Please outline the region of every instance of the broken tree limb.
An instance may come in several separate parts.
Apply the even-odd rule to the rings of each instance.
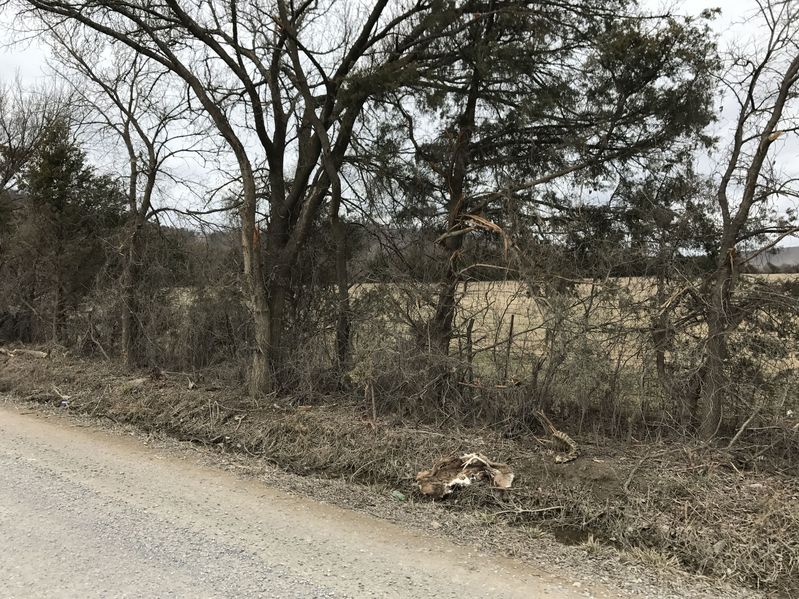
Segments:
[[[68,401],[72,398],[70,397],[72,396],[64,394],[54,385],[52,385],[52,391],[63,401]]]
[[[25,349],[19,348],[21,349],[8,350],[4,348],[0,348],[0,353],[12,357],[21,356],[25,356],[39,358],[49,358],[49,352],[45,352],[38,350]]]
[[[522,509],[504,510],[492,513],[494,516],[508,514],[520,515],[521,514],[533,514],[564,509],[564,506],[558,505],[560,506],[554,506],[535,509]]]

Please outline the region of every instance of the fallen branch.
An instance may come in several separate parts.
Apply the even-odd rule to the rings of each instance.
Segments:
[[[535,509],[531,510],[527,509],[503,510],[502,511],[494,512],[493,515],[516,514],[533,514],[564,509],[564,506],[554,506],[548,507]]]
[[[90,327],[89,332],[90,338],[93,343],[97,346],[104,357],[107,361],[111,361],[109,356],[99,341],[95,337],[93,333],[93,327]]]
[[[37,350],[21,349],[7,350],[3,348],[0,348],[0,353],[13,357],[21,355],[38,358],[49,358],[49,352],[45,352]]]
[[[762,404],[758,404],[755,408],[752,413],[747,419],[741,426],[736,433],[732,438],[726,447],[726,450],[729,451],[738,440],[751,422],[756,417],[760,410]]]
[[[55,385],[52,385],[52,391],[63,401],[68,401],[72,398],[70,397],[72,396],[63,394]]]

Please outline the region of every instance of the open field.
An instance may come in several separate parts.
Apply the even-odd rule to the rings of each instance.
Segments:
[[[457,290],[458,306],[454,323],[455,336],[450,346],[450,367],[465,373],[463,377],[479,393],[524,382],[528,397],[543,398],[551,404],[573,404],[578,397],[581,411],[606,409],[608,400],[622,412],[669,413],[674,398],[665,393],[657,372],[652,333],[654,318],[664,303],[674,300],[656,301],[656,282],[653,278],[635,277],[598,281],[573,281],[569,292],[542,294],[522,281],[470,282]],[[411,344],[434,310],[436,286],[409,283],[388,285],[376,284],[355,287],[352,294],[356,303],[355,348],[356,380],[365,383],[369,380],[369,369],[358,369],[359,362],[369,364],[380,351],[388,353],[384,366],[401,364],[403,337]],[[757,404],[781,413],[799,407],[799,400],[794,393],[784,393],[797,376],[799,348],[780,340],[783,332],[769,324],[765,332],[742,329],[731,337],[736,367],[748,369],[739,377],[732,377],[743,386],[733,394],[747,398],[728,406],[735,426],[748,417]],[[663,359],[682,384],[702,361],[702,340],[706,332],[701,324],[688,324],[675,329]],[[759,282],[799,282],[799,275],[744,275],[744,282],[755,285]],[[678,306],[672,319],[676,321],[685,315],[686,307]],[[330,332],[327,354],[332,356],[333,338]],[[380,372],[382,367],[378,364],[372,371]],[[670,285],[678,290],[686,286]]]
[[[584,426],[628,437],[638,427],[685,430],[679,417],[680,402],[691,395],[688,385],[702,361],[704,331],[701,324],[680,325],[663,356],[667,373],[682,388],[666,389],[658,373],[652,335],[653,319],[661,304],[653,300],[655,280],[641,277],[574,282],[575,289],[542,293],[522,282],[471,282],[458,290],[459,302],[449,354],[443,357],[418,346],[435,305],[436,285],[408,281],[389,284],[363,284],[352,287],[353,353],[347,378],[353,392],[363,396],[367,388],[375,388],[377,412],[399,411],[414,417],[431,412],[476,424],[536,426],[533,410],[543,406],[575,421],[574,430],[582,431]],[[184,288],[172,290],[153,324],[169,322],[171,326],[152,329],[153,365],[172,370],[204,369],[208,364],[237,370],[240,384],[246,375],[248,333],[246,309],[237,295],[225,294],[223,289],[194,292]],[[799,396],[790,391],[799,383],[797,346],[790,342],[796,332],[783,331],[766,316],[760,319],[761,330],[742,329],[731,337],[730,375],[735,387],[729,390],[725,414],[727,432],[731,435],[756,411],[752,427],[768,427],[791,411],[799,412]],[[336,388],[335,307],[329,287],[292,322],[293,359],[289,361],[291,390],[311,402]],[[799,282],[797,275],[745,275],[745,282]],[[450,372],[446,386],[438,385],[442,371]],[[113,332],[113,311],[102,329]],[[785,300],[797,304],[792,290],[785,289]],[[672,318],[679,319],[688,308],[680,305]],[[200,360],[184,359],[198,353]]]
[[[509,338],[514,351],[538,352],[544,345],[548,330],[557,327],[559,320],[582,318],[586,327],[593,328],[598,339],[603,331],[610,332],[615,336],[627,334],[641,335],[649,330],[651,324],[644,318],[648,312],[656,311],[656,281],[650,277],[626,277],[593,282],[587,280],[573,282],[573,293],[563,295],[560,306],[553,304],[552,299],[536,295],[527,283],[522,281],[473,281],[459,285],[456,295],[458,307],[454,326],[463,338],[473,320],[472,341],[476,353],[500,344],[506,346]],[[365,284],[353,286],[352,294],[356,301],[368,294],[389,294],[413,320],[423,321],[431,316],[436,286],[419,284],[407,285]],[[770,274],[766,275],[744,275],[744,280],[791,281],[799,282],[799,274]],[[793,350],[792,363],[799,364],[797,357],[799,350]]]

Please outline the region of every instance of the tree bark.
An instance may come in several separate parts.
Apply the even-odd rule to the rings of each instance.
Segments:
[[[268,295],[269,279],[265,282],[262,275],[260,232],[256,226],[255,219],[257,202],[255,180],[249,161],[244,153],[243,148],[234,146],[237,151],[243,183],[243,200],[240,212],[241,226],[241,242],[244,267],[244,279],[253,318],[253,336],[255,344],[252,354],[252,366],[249,378],[249,389],[252,396],[257,397],[273,391],[275,387],[270,364],[270,350],[273,349],[274,337],[283,325],[275,316],[274,305]]]
[[[457,265],[457,253],[462,245],[462,241],[457,247],[448,248],[451,252],[444,280],[440,284],[435,312],[428,326],[429,340],[423,340],[429,345],[429,349],[444,355],[449,354],[449,348],[453,333],[453,325],[456,308],[456,295],[459,279]]]
[[[471,161],[471,146],[476,120],[477,103],[480,95],[482,79],[478,66],[472,65],[471,77],[467,89],[465,106],[452,131],[454,142],[449,168],[444,172],[449,194],[447,206],[448,218],[448,232],[453,232],[458,226],[462,226],[462,219],[465,212],[465,201],[464,190],[466,178]],[[463,244],[464,235],[454,235],[446,238],[443,243],[449,255],[446,273],[439,289],[436,310],[428,326],[429,342],[430,347],[445,355],[449,353],[449,347],[453,332],[453,324],[456,307],[456,292],[460,277],[459,258]],[[489,37],[493,24],[493,16],[485,20],[485,25],[475,25],[472,31],[474,43],[479,43]]]
[[[727,332],[721,327],[714,325],[709,328],[709,333],[706,345],[706,353],[701,384],[700,420],[699,431],[700,436],[705,439],[711,439],[716,435],[721,425],[723,413],[725,390],[728,382],[724,369],[724,365],[726,357],[726,340]]]
[[[286,334],[287,330],[286,315],[287,301],[290,291],[290,274],[293,263],[281,260],[276,263],[269,263],[273,274],[268,278],[266,289],[268,314],[267,332],[268,338],[268,351],[266,363],[270,377],[270,390],[280,390],[285,386],[287,373],[286,362],[288,351]]]
[[[127,112],[127,120],[122,136],[127,148],[130,162],[128,197],[129,212],[127,245],[125,249],[122,279],[123,305],[122,334],[122,353],[125,364],[132,369],[141,365],[142,359],[140,343],[141,337],[141,319],[139,297],[139,288],[141,280],[142,240],[141,236],[152,204],[152,197],[156,182],[159,167],[154,146],[132,113]],[[139,168],[138,159],[131,133],[131,125],[138,131],[140,139],[145,143],[148,153],[148,160],[146,166],[146,181],[141,199],[138,198],[138,186]]]
[[[249,374],[249,387],[251,396],[258,397],[272,390],[272,379],[267,349],[270,343],[271,324],[269,311],[254,305],[253,310],[253,323],[255,347],[253,348],[251,366]]]
[[[125,364],[131,369],[141,365],[141,350],[140,346],[141,334],[140,306],[138,296],[138,289],[140,282],[141,245],[141,232],[143,225],[141,214],[133,214],[131,219],[127,251],[126,250],[122,276],[123,312],[122,317],[122,353]]]
[[[736,282],[735,271],[736,256],[731,243],[728,243],[727,251],[723,252],[715,274],[709,287],[706,321],[708,330],[704,350],[704,357],[701,369],[699,404],[698,408],[701,413],[696,414],[699,422],[699,433],[702,438],[709,439],[716,435],[721,425],[723,414],[724,400],[729,381],[723,369],[727,359],[727,339],[733,328],[733,321],[729,312]]]
[[[350,367],[351,345],[351,310],[349,292],[349,280],[346,237],[346,228],[344,223],[340,220],[338,203],[331,206],[331,224],[335,245],[336,290],[337,306],[336,341],[337,364],[340,375],[344,376]]]
[[[469,163],[469,150],[475,122],[475,112],[479,89],[479,77],[475,69],[465,110],[461,116],[454,149],[451,168],[447,175],[449,194],[447,207],[448,213],[448,232],[453,232],[461,225],[465,207],[464,186]],[[439,288],[436,309],[428,326],[429,344],[431,350],[435,350],[444,355],[449,354],[449,347],[453,332],[453,324],[456,307],[456,292],[460,277],[459,258],[463,244],[464,235],[460,234],[447,237],[443,242],[448,255],[447,270]]]

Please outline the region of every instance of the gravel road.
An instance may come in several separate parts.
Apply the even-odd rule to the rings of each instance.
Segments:
[[[31,415],[8,405],[0,408],[0,594],[4,597],[283,597],[430,597],[443,598],[488,597],[529,598],[613,597],[606,589],[574,588],[570,583],[511,560],[493,557],[410,531],[372,517],[289,495],[259,483],[195,464],[181,456],[162,449],[152,449],[136,438],[86,428],[64,419]]]

